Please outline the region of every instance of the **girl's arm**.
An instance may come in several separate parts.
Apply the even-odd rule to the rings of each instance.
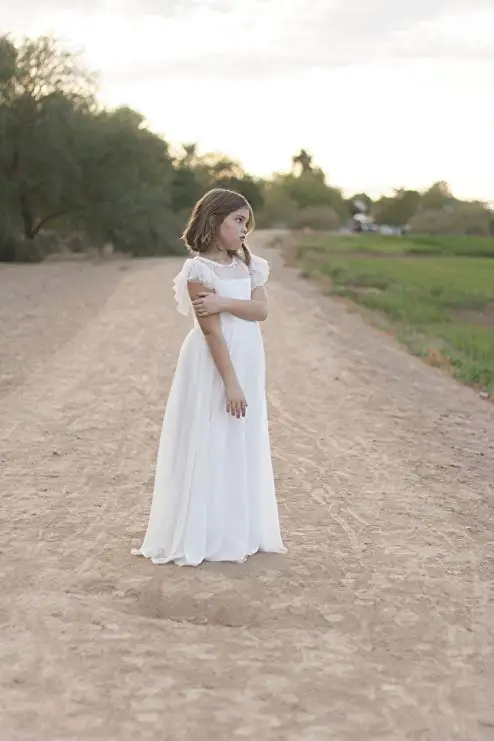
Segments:
[[[263,321],[267,318],[268,310],[267,294],[264,287],[258,287],[253,290],[251,294],[251,299],[237,299],[219,296],[209,293],[202,287],[193,303],[194,309],[199,320],[203,318],[225,312],[248,321]]]
[[[214,362],[224,382],[227,401],[227,411],[238,418],[245,415],[247,404],[233,365],[221,328],[219,313],[205,316],[198,316],[198,322],[203,332]],[[214,292],[197,282],[188,282],[187,286],[190,298],[193,302],[201,294],[214,295]]]
[[[264,287],[257,287],[252,291],[250,300],[223,298],[224,306],[223,310],[239,318],[251,321],[262,321],[266,320],[268,313],[268,306],[267,295]]]

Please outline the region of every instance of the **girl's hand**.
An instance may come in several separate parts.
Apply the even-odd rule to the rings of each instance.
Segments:
[[[227,403],[226,406],[226,412],[239,419],[241,417],[245,417],[247,404],[244,394],[238,382],[236,383],[230,384],[225,387]]]
[[[201,318],[220,313],[223,309],[223,297],[219,296],[214,293],[209,293],[203,292],[198,294],[198,296],[192,303],[196,316]]]

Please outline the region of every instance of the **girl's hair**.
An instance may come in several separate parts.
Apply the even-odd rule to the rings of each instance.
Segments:
[[[248,232],[254,228],[254,217],[252,207],[245,197],[234,191],[221,188],[215,188],[206,193],[196,204],[181,238],[185,243],[189,251],[196,254],[206,252],[214,245],[221,224],[228,215],[242,208],[246,208],[250,211],[247,226]],[[251,261],[251,254],[247,246],[242,244],[243,258],[248,266]],[[236,252],[228,250],[229,254],[233,256]]]

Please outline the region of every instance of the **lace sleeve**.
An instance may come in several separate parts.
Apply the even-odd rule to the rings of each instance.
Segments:
[[[191,308],[190,299],[187,286],[187,282],[198,282],[210,289],[215,290],[215,275],[205,264],[200,261],[192,259],[187,259],[181,270],[175,277],[173,281],[173,289],[178,312],[184,315],[189,315]]]
[[[251,286],[252,290],[265,284],[268,279],[270,270],[269,263],[264,259],[256,255],[252,255],[252,259],[249,268],[251,279]]]

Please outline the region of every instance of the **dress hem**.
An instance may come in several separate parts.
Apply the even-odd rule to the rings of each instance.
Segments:
[[[144,552],[140,549],[131,549],[131,555],[143,557],[149,560],[156,565],[166,565],[172,563],[179,566],[189,566],[193,567],[201,565],[203,563],[232,563],[243,564],[252,556],[261,553],[286,554],[288,549],[282,545],[279,549],[274,549],[267,550],[260,548],[246,554],[241,558],[229,558],[225,557],[217,558],[205,556],[202,560],[196,561],[190,561],[179,555],[178,554],[164,558],[160,558]]]

